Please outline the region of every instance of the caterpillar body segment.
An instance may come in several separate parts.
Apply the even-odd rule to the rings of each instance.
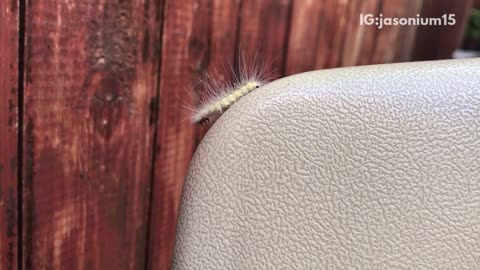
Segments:
[[[193,123],[198,123],[202,124],[206,122],[211,115],[217,113],[221,114],[242,97],[256,89],[260,87],[263,83],[255,81],[249,81],[241,86],[230,90],[224,91],[224,95],[205,103],[205,104],[193,113],[192,119]]]

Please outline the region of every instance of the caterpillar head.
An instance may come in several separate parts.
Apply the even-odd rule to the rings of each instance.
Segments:
[[[250,81],[252,82],[249,82],[245,85],[249,91],[251,91],[255,89],[260,87],[260,83],[259,83],[255,81]]]

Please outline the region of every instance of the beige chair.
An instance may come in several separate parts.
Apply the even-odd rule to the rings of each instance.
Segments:
[[[200,145],[192,162],[182,198],[172,269],[480,269],[480,59],[469,59],[366,66],[316,71],[295,75],[275,81],[247,95],[229,109],[212,127]]]

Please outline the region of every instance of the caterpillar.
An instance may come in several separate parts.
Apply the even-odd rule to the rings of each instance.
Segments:
[[[202,124],[208,122],[209,116],[215,113],[222,113],[231,106],[231,105],[250,92],[260,87],[260,86],[264,84],[258,81],[252,80],[243,85],[238,88],[232,89],[229,94],[216,100],[214,100],[205,103],[205,105],[201,107],[193,113],[192,120],[194,123],[198,123]]]
[[[207,74],[204,79],[200,83],[204,93],[199,104],[192,109],[191,121],[195,124],[204,124],[210,120],[215,115],[220,115],[236,102],[249,93],[263,86],[274,78],[274,71],[265,62],[260,63],[256,54],[251,65],[246,65],[244,57],[239,58],[239,67],[236,73],[231,67],[233,81],[225,81],[221,75],[214,68],[212,73]]]

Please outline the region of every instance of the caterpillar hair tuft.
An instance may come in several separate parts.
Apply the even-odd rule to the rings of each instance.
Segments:
[[[251,92],[261,87],[273,79],[273,72],[269,66],[263,62],[261,64],[256,54],[250,65],[247,65],[243,55],[239,59],[239,67],[236,72],[231,68],[233,75],[233,81],[228,81],[224,80],[220,73],[215,70],[204,77],[200,84],[204,94],[200,96],[200,104],[192,109],[192,115],[191,119],[193,123],[204,124],[208,122],[213,115],[220,115],[241,98]]]

